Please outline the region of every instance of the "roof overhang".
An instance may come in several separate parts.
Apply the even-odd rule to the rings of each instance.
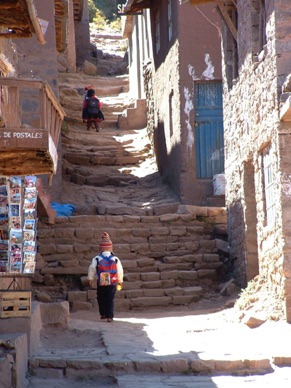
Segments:
[[[41,26],[40,22],[37,16],[35,5],[33,0],[2,0],[0,3],[0,37],[9,38],[18,38],[31,37],[35,33],[40,43],[43,44],[45,43],[44,35]]]
[[[124,7],[124,14],[131,15],[129,14],[134,14],[141,11],[146,8],[150,8],[153,3],[152,0],[128,0]]]

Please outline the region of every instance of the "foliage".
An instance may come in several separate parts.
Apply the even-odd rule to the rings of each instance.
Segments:
[[[94,0],[88,0],[88,4],[89,16],[89,22],[93,22],[93,20],[96,14],[97,10],[97,8],[93,1]]]
[[[93,27],[98,30],[103,30],[107,28],[117,31],[121,31],[121,21],[120,16],[117,15],[116,10],[116,4],[115,0],[88,0],[89,14],[89,19],[90,23],[93,23]]]
[[[107,20],[110,22],[112,21],[117,17],[116,12],[116,1],[114,0],[93,0],[94,3],[97,9],[99,9],[106,19]]]

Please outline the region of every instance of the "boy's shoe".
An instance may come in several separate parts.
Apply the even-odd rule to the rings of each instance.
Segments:
[[[112,322],[113,320],[113,318],[107,318],[107,322]]]

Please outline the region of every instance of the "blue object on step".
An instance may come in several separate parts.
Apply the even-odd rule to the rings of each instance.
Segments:
[[[59,204],[55,202],[51,202],[51,204],[50,204],[52,209],[56,210],[56,216],[58,217],[65,216],[67,217],[72,216],[72,215],[76,209],[76,206],[75,206],[71,204]]]

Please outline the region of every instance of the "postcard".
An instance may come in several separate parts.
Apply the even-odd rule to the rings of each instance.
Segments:
[[[10,189],[17,188],[21,188],[21,177],[17,176],[11,176],[9,180],[9,187]]]
[[[25,241],[23,245],[23,251],[26,252],[34,252],[35,250],[35,241]]]
[[[27,262],[24,264],[24,268],[23,273],[34,273],[35,269],[35,262]]]
[[[7,252],[8,250],[8,240],[0,240],[0,252]]]
[[[11,253],[10,251],[10,263],[14,263],[21,260],[22,258],[22,254],[20,253]]]
[[[9,213],[10,217],[19,216],[20,216],[20,205],[18,204],[10,204],[9,207]]]
[[[27,188],[25,189],[24,198],[29,200],[31,199],[35,199],[37,196],[37,192],[35,187],[31,187],[33,188]]]
[[[34,209],[25,209],[24,213],[24,217],[25,221],[27,219],[35,219],[36,215],[36,210]]]
[[[35,220],[33,219],[26,219],[24,222],[24,230],[27,231],[34,230],[35,228]]]
[[[8,264],[9,264],[8,260],[4,261],[0,260],[0,272],[8,272],[8,268],[9,268]]]
[[[34,262],[36,257],[36,252],[24,252],[24,257],[23,261],[26,262]]]
[[[21,194],[19,189],[13,189],[13,193],[10,193],[9,196],[9,201],[12,203],[19,204],[21,201]]]
[[[0,195],[0,206],[3,207],[8,205],[8,198],[9,197],[5,196]]]
[[[36,183],[37,177],[35,176],[25,176],[24,183],[25,187],[36,187]]]
[[[36,204],[36,197],[32,198],[25,198],[24,203],[24,209],[34,209]]]
[[[6,185],[4,186],[0,186],[0,196],[3,197],[7,197],[8,193],[7,195],[7,187]]]
[[[18,261],[10,262],[10,272],[21,273],[22,267],[22,261],[20,260],[16,260]]]
[[[0,260],[3,261],[7,260],[8,262],[8,252],[0,252]]]
[[[9,206],[8,205],[4,206],[1,206],[0,204],[0,214],[8,214],[9,208]]]
[[[13,229],[21,229],[21,217],[10,217],[9,220],[9,227]],[[1,213],[0,215],[1,217]],[[1,224],[1,220],[0,222]]]
[[[23,240],[26,241],[33,241],[35,237],[35,233],[32,229],[32,231],[24,231],[23,236]]]
[[[10,236],[10,244],[13,244],[18,243],[18,244],[22,243],[22,229],[11,229],[9,234]]]
[[[8,242],[9,236],[8,229],[4,230],[6,229],[0,229],[0,239],[3,240],[7,240]]]
[[[8,184],[7,183],[7,181],[6,177],[0,176],[0,186]]]
[[[19,254],[21,254],[22,250],[22,244],[16,243],[14,244],[10,244],[10,252],[14,254],[14,255]]]

